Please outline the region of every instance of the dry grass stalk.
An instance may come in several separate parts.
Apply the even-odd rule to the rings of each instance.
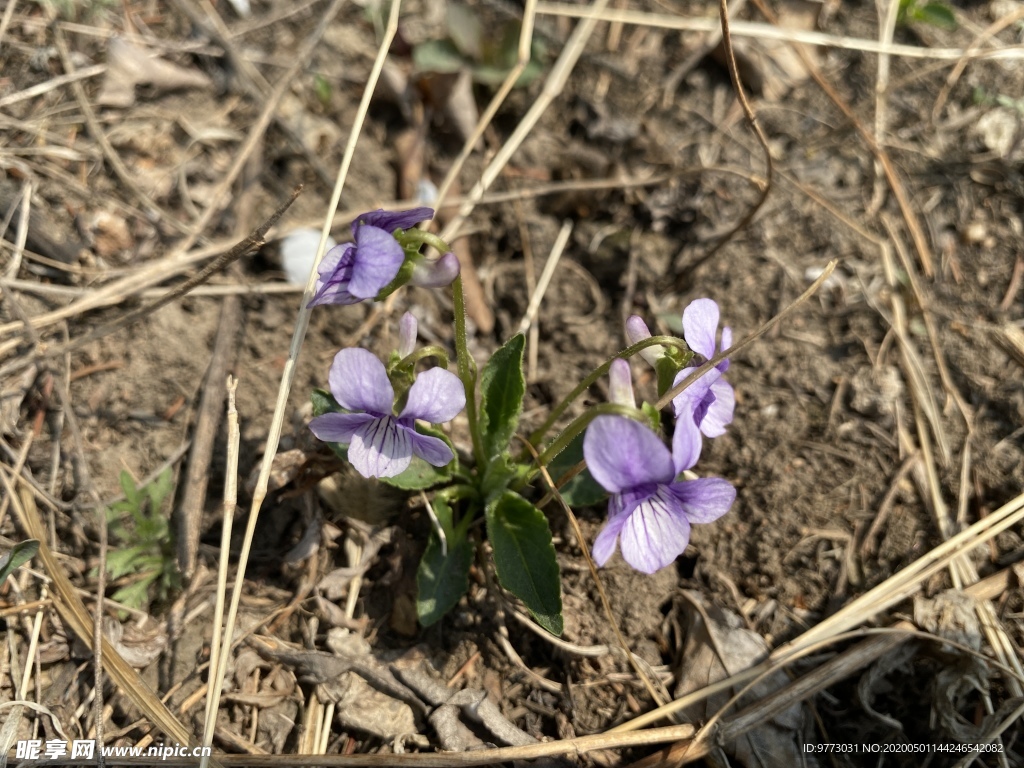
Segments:
[[[729,24],[733,36],[769,40],[777,40],[796,44],[816,46],[919,59],[947,61],[990,59],[989,60],[1016,60],[1024,58],[1024,50],[1014,45],[987,51],[955,48],[935,48],[898,44],[885,44],[874,40],[809,31],[783,28],[772,24],[736,21]],[[539,2],[537,8],[537,15],[562,16],[572,18],[594,18],[604,21],[675,30],[713,32],[720,28],[720,20],[714,17],[692,18],[675,15],[650,13],[620,9],[609,9],[602,11],[564,3]]]
[[[334,215],[337,209],[365,117],[389,48],[397,32],[401,0],[394,0],[390,12],[387,27],[354,120],[325,218],[314,262],[300,306],[295,328],[281,382],[261,467],[254,492],[246,529],[243,540],[226,622],[218,680],[223,679],[244,582],[244,577],[259,512],[266,496],[273,463],[281,435],[297,361],[309,322],[310,311],[309,304],[317,275],[315,266],[322,260]],[[336,14],[344,0],[334,0],[321,26]],[[212,719],[215,715],[219,704],[216,695],[209,711]],[[207,758],[203,758],[202,768],[206,768]],[[211,737],[206,733],[203,740]]]

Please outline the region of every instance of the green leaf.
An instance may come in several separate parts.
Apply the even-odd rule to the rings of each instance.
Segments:
[[[545,515],[525,499],[511,491],[507,492],[486,507],[486,515],[488,536],[493,548],[496,571],[501,585],[522,600],[532,615],[543,628],[557,636],[562,634],[563,626],[559,571],[549,526]]]
[[[951,8],[941,3],[929,3],[915,8],[913,14],[915,20],[951,31],[957,29],[957,24],[955,16]]]
[[[311,400],[314,416],[317,417],[326,413],[337,412],[344,412],[331,393],[321,389],[313,389],[311,393]]]
[[[414,64],[417,71],[448,74],[460,71],[464,65],[464,60],[455,46],[449,40],[433,40],[425,42],[414,47],[412,54]]]
[[[561,495],[570,507],[581,507],[597,504],[606,498],[606,492],[594,479],[588,469],[584,469],[559,489]],[[583,460],[583,442],[585,433],[581,433],[574,438],[565,449],[554,457],[548,465],[548,470],[551,477],[556,483],[562,475]]]
[[[149,603],[149,587],[160,575],[160,571],[152,571],[135,582],[117,590],[112,596],[113,600],[133,609],[144,609]]]
[[[447,556],[443,555],[441,541],[436,530],[432,531],[417,571],[417,614],[422,627],[431,626],[456,605],[468,589],[468,574],[472,559],[472,547],[466,536],[465,527],[461,525],[456,529],[452,523],[452,512],[446,501],[436,496],[431,504],[444,532],[447,543]]]
[[[456,3],[448,3],[446,18],[449,37],[457,50],[465,57],[471,59],[478,59],[481,55],[481,47],[482,29],[480,21],[475,12],[467,6]]]
[[[151,502],[151,514],[157,514],[161,509],[164,501],[170,494],[173,488],[173,475],[170,467],[167,467],[146,489]]]
[[[137,546],[124,549],[116,550],[111,550],[108,554],[106,564],[108,574],[111,580],[115,580],[127,574],[137,570],[137,560],[149,549],[145,546]]]
[[[121,471],[119,478],[121,487],[129,504],[131,504],[133,509],[138,509],[141,503],[142,498],[130,474],[126,471]]]
[[[453,462],[443,467],[435,467],[417,456],[413,456],[410,466],[403,472],[393,477],[381,477],[381,481],[394,487],[406,490],[423,490],[447,481],[451,478]],[[420,425],[416,425],[417,432],[442,439],[455,452],[453,447],[447,437],[441,431]]]
[[[480,420],[484,446],[485,458],[492,459],[506,450],[518,424],[525,392],[525,378],[523,372],[523,356],[525,336],[518,334],[495,352],[484,368],[480,377],[482,399]]]
[[[0,587],[4,584],[8,576],[22,565],[30,561],[37,553],[39,549],[39,542],[34,539],[28,539],[14,545],[9,551],[0,557]]]

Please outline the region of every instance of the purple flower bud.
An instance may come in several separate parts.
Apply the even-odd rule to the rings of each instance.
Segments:
[[[398,354],[400,358],[404,358],[411,354],[414,350],[417,337],[418,324],[416,318],[409,312],[405,312],[400,320],[399,329],[399,337]]]
[[[635,399],[632,386],[630,366],[628,362],[620,358],[613,361],[609,370],[610,386],[610,398],[611,402],[629,407],[635,407]]]
[[[459,276],[461,267],[459,260],[453,252],[447,252],[434,262],[422,259],[415,264],[411,280],[412,284],[421,287],[440,287],[449,285]]]
[[[627,320],[625,326],[625,333],[630,346],[651,337],[651,333],[643,319],[637,315],[632,315]],[[664,347],[659,345],[655,345],[640,351],[640,356],[653,367],[657,362],[665,353]]]

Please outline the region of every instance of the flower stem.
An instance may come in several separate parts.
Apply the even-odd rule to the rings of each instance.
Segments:
[[[412,369],[419,361],[428,357],[434,357],[437,361],[439,367],[447,369],[449,365],[449,361],[446,352],[440,346],[428,346],[419,349],[402,359],[397,364],[395,368],[400,369],[407,368]]]
[[[640,351],[649,347],[661,345],[675,347],[686,353],[690,353],[690,349],[683,340],[670,336],[652,336],[626,348],[622,351],[611,357],[580,382],[551,412],[543,424],[529,436],[529,441],[532,445],[537,446],[546,433],[576,398],[607,373],[613,361],[619,358],[628,359]]]
[[[451,250],[448,244],[435,234],[416,228],[412,228],[403,232],[398,238],[404,249],[415,243],[417,252],[420,245],[424,243],[434,248],[440,253],[445,253]]]
[[[615,403],[601,403],[590,408],[570,423],[537,458],[538,465],[546,465],[559,453],[567,447],[571,441],[581,433],[597,416],[609,414],[624,416],[648,425],[647,417],[640,409]]]
[[[466,409],[475,460],[480,472],[486,463],[476,410],[476,380],[477,376],[476,365],[468,350],[465,303],[461,275],[452,282],[452,288],[455,328],[455,340],[458,374],[466,390]]]

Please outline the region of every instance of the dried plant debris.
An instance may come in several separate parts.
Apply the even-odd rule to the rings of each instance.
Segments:
[[[109,43],[107,55],[107,69],[97,103],[103,106],[123,108],[132,106],[136,100],[136,85],[150,85],[157,93],[183,89],[209,89],[212,84],[208,77],[200,72],[185,68],[156,57],[151,53],[116,36]]]
[[[675,694],[676,699],[754,666],[765,659],[769,649],[761,636],[745,627],[743,620],[736,614],[715,606],[709,606],[697,592],[686,592],[691,608],[687,614],[688,625]],[[724,748],[737,764],[751,768],[787,767],[801,764],[802,755],[800,747],[805,715],[799,706],[794,705],[761,726],[748,732]],[[788,684],[788,679],[784,671],[780,670],[760,681],[734,705],[737,710],[754,703]],[[713,696],[685,710],[684,714],[691,722],[700,723],[715,715],[739,689]]]

